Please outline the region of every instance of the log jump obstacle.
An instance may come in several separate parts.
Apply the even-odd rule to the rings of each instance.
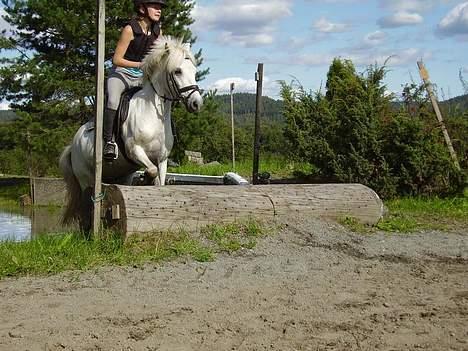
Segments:
[[[233,222],[240,219],[257,218],[268,221],[295,216],[306,217],[322,217],[334,219],[350,216],[366,224],[376,224],[383,215],[384,209],[382,201],[372,189],[360,184],[289,184],[287,185],[254,185],[236,186],[178,185],[162,187],[142,186],[104,185],[106,195],[101,208],[101,215],[107,227],[118,231],[127,236],[137,233],[181,228],[195,230],[205,225],[217,222]]]

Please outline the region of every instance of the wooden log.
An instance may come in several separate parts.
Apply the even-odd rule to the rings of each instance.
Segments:
[[[383,215],[383,203],[375,192],[366,186],[359,184],[291,184],[291,185],[205,186],[172,186],[171,187],[104,185],[106,195],[103,205],[102,214],[108,227],[119,231],[126,235],[143,232],[182,228],[196,230],[205,225],[216,222],[233,222],[237,220],[253,217],[268,221],[278,218],[286,218],[295,216],[310,217],[323,217],[335,219],[350,216],[366,224],[376,224]]]

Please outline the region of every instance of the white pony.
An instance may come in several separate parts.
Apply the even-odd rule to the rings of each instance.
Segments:
[[[153,178],[158,177],[159,185],[164,185],[167,171],[167,161],[173,145],[173,137],[171,125],[171,101],[182,100],[189,112],[196,112],[201,108],[203,101],[195,79],[196,71],[196,62],[188,44],[183,44],[181,40],[175,39],[168,36],[162,36],[156,40],[152,49],[144,59],[142,67],[144,74],[143,88],[130,99],[128,116],[121,128],[121,134],[127,158],[121,156],[111,163],[103,162],[103,182],[129,184],[133,173],[141,167],[145,168],[146,174]],[[83,204],[91,201],[91,189],[94,185],[94,122],[90,121],[80,127],[73,139],[71,145],[67,146],[61,155],[59,164],[67,185],[68,199],[64,215],[64,222],[70,222],[77,219],[82,220],[83,206],[90,207]]]

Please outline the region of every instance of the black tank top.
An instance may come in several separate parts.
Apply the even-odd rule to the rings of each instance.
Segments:
[[[133,19],[125,25],[131,25],[133,33],[134,39],[130,42],[126,52],[124,56],[124,59],[135,62],[141,62],[144,57],[150,50],[154,42],[158,37],[160,33],[160,26],[159,22],[154,22],[151,29],[151,32],[148,36],[144,33],[137,19]]]

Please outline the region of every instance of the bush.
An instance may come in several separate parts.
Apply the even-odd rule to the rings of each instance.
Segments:
[[[319,168],[323,181],[352,182],[362,183],[369,186],[386,198],[398,195],[429,195],[434,194],[445,195],[460,191],[464,184],[463,176],[453,166],[439,130],[435,126],[435,119],[427,102],[420,94],[422,90],[418,87],[406,87],[406,100],[400,109],[395,109],[390,95],[386,94],[386,89],[382,82],[386,72],[384,67],[371,66],[364,74],[357,74],[351,61],[334,59],[327,76],[326,92],[308,93],[301,88],[295,89],[283,83],[282,88],[286,121],[285,135],[291,145],[291,156],[309,162]]]

